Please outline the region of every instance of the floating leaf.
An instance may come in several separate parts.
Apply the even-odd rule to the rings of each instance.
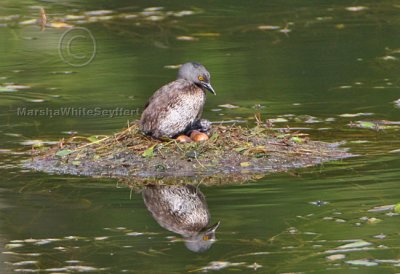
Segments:
[[[164,9],[164,7],[158,6],[154,7],[148,7],[143,10],[143,11],[147,12],[151,12],[160,11]]]
[[[280,29],[280,26],[268,25],[262,25],[258,26],[258,29],[263,30],[276,30]]]
[[[40,143],[33,144],[32,147],[36,148],[40,148],[44,146],[44,143],[42,142],[38,142]]]
[[[50,23],[46,25],[47,27],[58,28],[72,28],[73,26],[63,22],[54,22]]]
[[[61,241],[61,239],[49,238],[47,239],[40,239],[36,240],[33,242],[31,243],[34,243],[36,245],[44,245],[55,242],[60,241]]]
[[[195,41],[199,39],[192,36],[177,36],[176,39],[182,41]]]
[[[386,235],[381,233],[381,234],[376,235],[372,236],[377,239],[382,239],[386,238]]]
[[[177,69],[181,67],[181,64],[176,64],[178,65],[165,65],[164,68],[169,69]]]
[[[0,86],[0,92],[14,92],[18,90],[15,89],[10,89],[9,87],[5,86]]]
[[[308,203],[316,206],[324,206],[328,204],[329,204],[329,202],[320,200],[317,200],[315,201],[310,202]]]
[[[33,25],[37,23],[39,21],[36,19],[29,19],[31,20],[28,20],[24,21],[18,23],[21,25]]]
[[[252,165],[250,162],[242,162],[240,163],[241,167],[248,167]]]
[[[19,261],[21,262],[12,263],[13,266],[22,266],[29,265],[33,265],[38,263],[38,261]]]
[[[337,249],[342,249],[359,248],[364,247],[372,245],[372,243],[362,240],[358,240],[358,241],[351,243],[342,245],[342,246],[337,247]]]
[[[56,156],[62,157],[70,154],[74,152],[73,151],[68,149],[64,149],[66,150],[59,150],[56,154]]]
[[[235,105],[229,104],[221,104],[223,105],[218,105],[219,107],[231,109],[239,108],[240,107]]]
[[[24,245],[22,244],[17,243],[13,244],[7,244],[6,243],[5,248],[9,249],[21,247]]]
[[[244,265],[246,263],[242,262],[237,263],[233,263],[226,261],[213,261],[209,263],[210,264],[206,266],[201,268],[200,270],[201,270],[204,272],[209,272],[207,271],[212,270],[214,271],[223,269],[228,267]]]
[[[61,273],[59,272],[65,273],[69,273],[73,272],[77,273],[84,272],[97,272],[97,273],[104,270],[104,268],[97,268],[89,266],[74,265],[72,266],[66,266],[58,268],[50,268],[44,269],[44,271],[54,273]]]
[[[10,15],[6,16],[0,16],[0,21],[8,21],[15,20],[21,17],[19,16],[21,15]]]
[[[69,261],[64,261],[68,264],[77,264],[81,262],[82,261],[76,260],[67,260]]]
[[[111,14],[114,12],[110,10],[93,10],[95,11],[91,11],[85,12],[85,15],[90,16],[102,16],[106,15]]]
[[[387,55],[380,58],[385,61],[395,61],[399,59],[395,57],[390,55]],[[381,87],[379,88],[383,88],[385,87]],[[374,87],[377,88],[379,87]]]
[[[29,99],[26,101],[30,102],[37,103],[45,102],[45,100],[43,99]]]
[[[51,74],[57,74],[55,75],[60,74],[66,74],[64,75],[73,74],[77,72],[71,71],[53,71],[55,72],[51,72]]]
[[[302,143],[303,141],[303,139],[299,137],[295,136],[294,136],[290,138],[292,139],[291,140],[297,143]]]
[[[67,20],[81,20],[85,19],[85,16],[81,15],[66,15],[65,18]]]
[[[221,35],[220,33],[214,32],[197,32],[199,33],[195,33],[191,34],[194,36],[205,37],[217,37]]]
[[[371,219],[370,217],[367,221],[368,224],[376,224],[382,221],[383,220],[373,217]]]
[[[395,101],[394,102],[396,106],[396,107],[400,108],[400,99],[399,99]]]
[[[125,234],[128,236],[140,236],[144,235],[144,233],[138,232],[130,232]]]
[[[349,118],[361,116],[370,116],[374,114],[372,113],[355,113],[353,114],[347,113],[343,114],[338,115],[341,117]]]
[[[335,25],[336,29],[344,29],[345,28],[345,24],[337,24]]]
[[[377,266],[378,264],[379,263],[365,259],[361,259],[363,260],[356,260],[346,261],[346,263],[351,265],[358,266]]]
[[[113,16],[97,16],[95,17],[89,17],[89,20],[87,21],[92,22],[105,21],[110,20],[114,18]]]
[[[288,122],[289,121],[285,118],[281,118],[280,117],[276,118],[268,119],[269,122],[274,123]]]
[[[358,124],[363,128],[374,128],[378,126],[374,123],[372,122],[362,121]]]
[[[368,121],[358,121],[356,122],[352,122],[348,125],[351,127],[355,127],[367,129],[378,129],[378,125],[372,122]]]
[[[362,6],[352,6],[344,8],[348,11],[355,12],[362,11],[368,9],[368,7]]]
[[[30,146],[38,146],[36,147],[43,146],[44,144],[53,145],[59,143],[55,141],[51,141],[35,140],[27,140],[20,142],[21,145]]]
[[[138,15],[136,14],[124,14],[120,15],[121,18],[126,19],[134,19],[138,17]]]
[[[146,20],[153,21],[160,21],[166,19],[164,18],[166,17],[157,15],[154,15],[146,17]]]
[[[400,215],[400,203],[399,203],[395,205],[394,210],[395,213],[399,213]]]
[[[88,137],[87,140],[91,142],[91,143],[99,141],[98,136],[93,135],[93,136]]]
[[[248,268],[252,268],[250,269],[257,270],[259,268],[263,267],[263,266],[255,262],[255,263],[245,266]]]
[[[31,86],[23,85],[10,84],[6,86],[6,88],[18,90],[25,89],[29,89],[30,87]]]
[[[288,33],[292,31],[292,30],[285,27],[286,28],[284,28],[280,30],[279,31],[279,32],[287,34]]]
[[[174,11],[173,16],[177,17],[181,17],[191,15],[195,14],[194,13],[194,11],[188,10],[181,10],[183,11],[175,12]]]
[[[99,237],[95,237],[94,239],[96,240],[99,241],[105,240],[109,238],[108,236],[103,236]]]
[[[347,256],[343,254],[335,254],[333,255],[328,256],[325,258],[329,261],[332,261],[341,260],[345,258]]]
[[[291,135],[289,134],[284,133],[282,134],[277,134],[275,137],[279,139],[283,139]]]
[[[154,149],[156,145],[154,145],[145,150],[142,154],[143,157],[148,158],[153,157],[154,155]]]
[[[350,143],[355,144],[361,144],[368,143],[371,141],[363,140],[353,140],[355,141],[350,141]]]

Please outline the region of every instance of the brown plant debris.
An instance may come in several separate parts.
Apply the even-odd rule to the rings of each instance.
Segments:
[[[135,178],[141,181],[164,178],[225,178],[231,182],[236,177],[245,179],[272,172],[277,172],[316,165],[324,162],[346,158],[353,156],[344,148],[340,148],[338,144],[333,144],[309,140],[305,135],[297,132],[280,132],[274,131],[259,123],[253,129],[236,125],[214,124],[210,135],[210,139],[204,142],[181,143],[171,139],[160,141],[141,134],[137,121],[124,130],[113,135],[99,138],[92,138],[72,137],[68,140],[62,140],[57,146],[33,150],[32,159],[25,161],[24,166],[32,169],[49,173],[79,175],[100,177]],[[222,179],[217,183],[223,183]]]

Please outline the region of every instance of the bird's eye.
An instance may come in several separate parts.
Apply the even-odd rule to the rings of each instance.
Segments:
[[[208,241],[209,240],[209,236],[205,235],[204,234],[203,239],[204,241]]]
[[[200,75],[199,77],[198,75],[198,80],[203,81],[204,79],[204,77]]]

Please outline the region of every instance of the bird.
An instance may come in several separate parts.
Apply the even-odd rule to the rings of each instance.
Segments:
[[[176,233],[182,235],[185,242],[186,247],[193,252],[203,252],[210,248],[215,241],[215,233],[221,222],[218,222],[213,225],[209,226],[210,222],[210,215],[204,195],[198,188],[190,184],[176,185],[159,185],[149,184],[142,192],[144,203],[147,208],[155,220],[163,227],[168,230]]]
[[[188,62],[181,66],[176,80],[163,86],[152,95],[145,106],[140,119],[140,127],[143,133],[158,139],[163,137],[172,138],[194,129],[205,132],[210,129],[211,123],[207,120],[201,118],[206,98],[206,90],[216,95],[216,93],[210,82],[211,77],[210,74],[204,66],[196,62]]]

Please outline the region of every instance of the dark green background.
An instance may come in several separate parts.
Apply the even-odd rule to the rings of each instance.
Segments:
[[[179,273],[200,269],[212,261],[256,263],[262,265],[258,273],[302,272],[307,273],[393,273],[400,270],[394,263],[384,263],[371,267],[350,267],[345,261],[363,259],[399,259],[399,217],[367,212],[371,207],[400,202],[399,180],[400,174],[398,153],[388,153],[400,147],[398,130],[373,131],[348,128],[350,120],[369,119],[400,120],[400,111],[392,102],[399,98],[399,61],[381,58],[388,55],[398,58],[398,54],[389,51],[400,47],[400,3],[396,1],[252,1],[17,1],[3,0],[0,6],[0,17],[17,14],[24,17],[17,20],[0,22],[0,78],[0,84],[12,83],[31,86],[31,89],[0,93],[0,149],[7,150],[0,154],[0,239],[2,252],[37,253],[41,256],[0,254],[1,272],[7,273],[20,268],[45,269],[65,266],[67,260],[80,260],[82,265],[105,269],[106,274],[124,271],[142,273]],[[217,233],[218,240],[207,253],[197,254],[188,251],[181,242],[170,242],[169,236],[175,235],[160,227],[148,213],[139,194],[131,195],[127,187],[117,188],[115,180],[49,175],[23,170],[17,166],[25,156],[16,153],[30,149],[22,143],[31,140],[55,141],[67,136],[66,131],[77,131],[79,135],[110,134],[124,127],[128,121],[139,117],[17,117],[17,107],[37,108],[86,107],[141,109],[148,97],[158,88],[176,77],[176,70],[163,68],[191,60],[203,63],[211,73],[217,96],[208,96],[204,117],[212,120],[235,119],[251,119],[255,113],[254,104],[262,104],[262,118],[276,118],[287,114],[315,116],[319,123],[305,123],[292,120],[275,126],[306,127],[303,131],[315,139],[333,142],[344,141],[359,157],[316,167],[267,176],[261,180],[228,186],[200,187],[207,199],[213,221],[222,221]],[[149,7],[164,6],[161,15],[169,11],[194,10],[196,14],[183,17],[170,17],[154,22],[142,17],[128,20],[118,19],[78,25],[90,30],[97,43],[96,58],[87,66],[76,68],[63,63],[58,52],[59,40],[65,29],[48,28],[42,32],[37,25],[21,26],[17,22],[38,17],[38,6],[45,6],[49,19],[101,9],[113,10],[115,14],[140,12]],[[362,239],[372,243],[373,250],[348,253],[344,261],[327,262],[324,252],[352,239]],[[9,250],[5,248],[12,240],[58,238],[72,236],[85,237],[72,241],[60,241],[41,246],[27,243],[21,247]],[[148,233],[143,236],[131,237],[104,229],[118,227]],[[290,28],[290,33],[257,29],[261,25],[275,25]],[[341,118],[340,113],[374,113],[367,117]],[[219,104],[237,104],[240,108],[215,111]],[[376,224],[367,224],[361,217],[375,217],[383,220]],[[220,272],[235,270],[255,271],[243,265],[225,269]],[[348,11],[346,7],[360,5],[369,8],[362,11]],[[36,259],[35,265],[18,266],[13,263]],[[197,41],[179,41],[176,36],[195,36]],[[318,207],[309,203],[317,200],[328,201],[327,205]],[[219,36],[196,36],[196,33],[218,33]],[[375,239],[373,235],[386,234],[385,239]],[[299,233],[289,234],[290,227],[295,227]],[[101,242],[93,237],[110,236]],[[270,252],[257,255],[242,255],[254,252]],[[86,44],[74,49],[87,51]],[[53,247],[66,247],[65,252]]]

